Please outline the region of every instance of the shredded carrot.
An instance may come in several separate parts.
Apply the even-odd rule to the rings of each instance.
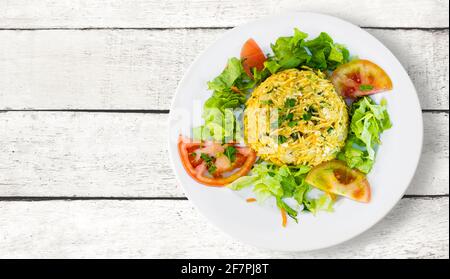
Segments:
[[[256,202],[257,200],[254,198],[247,198],[246,201],[250,203],[252,202]]]
[[[241,91],[235,86],[231,86],[231,88],[230,88],[233,92],[241,94]]]
[[[285,227],[286,227],[287,221],[287,217],[286,212],[283,208],[279,209],[281,210],[282,222],[282,226]]]
[[[327,191],[327,195],[332,199],[330,200],[335,201],[337,197],[336,196],[335,194],[328,192]]]

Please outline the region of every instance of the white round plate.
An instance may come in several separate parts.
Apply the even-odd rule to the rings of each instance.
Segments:
[[[297,12],[275,16],[256,21],[231,29],[199,56],[189,69],[180,83],[172,104],[169,119],[169,153],[175,174],[187,197],[212,223],[235,238],[258,247],[288,251],[301,251],[325,248],[348,240],[362,233],[379,221],[391,210],[404,194],[414,174],[421,152],[423,134],[421,109],[415,89],[408,75],[399,62],[389,50],[370,34],[358,27],[340,19],[322,14]],[[292,36],[294,27],[309,34],[309,39],[313,38],[323,31],[328,33],[336,42],[346,45],[352,55],[371,60],[382,67],[392,79],[394,90],[372,96],[378,103],[384,96],[388,102],[388,110],[394,126],[382,134],[382,144],[379,148],[375,164],[368,177],[372,191],[371,203],[365,204],[342,198],[334,205],[335,211],[331,213],[301,214],[297,224],[290,219],[286,228],[281,227],[281,217],[279,211],[271,207],[246,202],[241,193],[226,188],[208,187],[195,182],[183,169],[177,149],[177,141],[179,133],[189,136],[192,126],[199,126],[203,102],[213,93],[207,89],[207,83],[220,73],[230,57],[239,57],[241,47],[248,38],[254,38],[265,53],[271,52],[270,46],[279,36]]]

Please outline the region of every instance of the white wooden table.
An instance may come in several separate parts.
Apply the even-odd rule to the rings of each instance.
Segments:
[[[179,0],[175,1],[45,0],[0,0],[0,257],[169,257],[306,258],[376,258],[449,258],[449,45],[448,4],[447,0],[355,1],[351,0],[333,1],[317,0],[291,1]],[[166,123],[169,106],[177,84],[188,66],[198,54],[227,29],[250,20],[278,12],[286,9],[322,12],[337,16],[361,26],[380,40],[397,56],[409,73],[417,89],[423,110],[425,132],[422,157],[415,177],[405,196],[386,218],[362,235],[346,243],[328,249],[305,253],[284,253],[256,249],[234,240],[211,225],[193,207],[176,184],[166,153]]]

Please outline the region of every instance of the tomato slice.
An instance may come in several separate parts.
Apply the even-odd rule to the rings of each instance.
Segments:
[[[308,173],[305,179],[307,183],[328,193],[344,196],[357,201],[366,203],[370,201],[371,195],[370,185],[364,174],[357,170],[348,167],[345,162],[338,160],[332,160],[316,166]]]
[[[342,65],[335,69],[332,74],[331,80],[338,92],[344,97],[354,98],[366,95],[370,95],[392,89],[392,82],[390,78],[383,69],[371,61],[358,59]]]
[[[244,44],[241,50],[241,54],[240,54],[243,66],[244,69],[248,76],[253,78],[252,69],[255,68],[260,72],[264,67],[264,62],[266,61],[266,57],[259,46],[254,39],[250,38]]]
[[[198,182],[208,186],[224,186],[232,182],[238,178],[247,174],[251,169],[256,160],[256,153],[248,147],[239,147],[233,143],[228,143],[227,146],[233,146],[237,149],[236,158],[233,162],[228,164],[221,154],[220,150],[223,150],[223,146],[217,143],[193,141],[184,137],[180,136],[178,143],[178,149],[183,166],[189,175]],[[208,172],[207,163],[200,157],[200,153],[206,154],[217,157],[219,167],[213,174],[213,176],[208,176]],[[237,170],[227,177],[222,176],[224,173],[233,171]],[[212,153],[214,149],[218,153],[212,154]],[[207,153],[202,153],[206,151]]]

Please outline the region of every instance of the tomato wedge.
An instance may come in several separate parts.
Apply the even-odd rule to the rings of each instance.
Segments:
[[[371,195],[370,185],[364,174],[357,170],[348,167],[345,162],[337,160],[332,160],[316,166],[309,172],[305,179],[307,183],[325,192],[344,196],[357,201],[366,203],[370,201]]]
[[[240,54],[242,62],[243,67],[248,76],[253,78],[252,69],[255,68],[260,72],[264,67],[264,62],[266,61],[266,57],[259,46],[254,39],[250,38],[244,44],[241,50],[241,54]]]
[[[338,92],[340,94],[344,97],[355,98],[362,96],[369,95],[392,89],[392,82],[390,78],[383,69],[371,61],[358,59],[342,65],[335,69],[332,74],[331,80]]]
[[[222,145],[218,143],[194,141],[180,136],[178,143],[178,149],[183,166],[187,172],[193,179],[202,184],[209,186],[217,186],[222,187],[232,182],[238,178],[247,174],[251,169],[256,160],[256,153],[248,147],[240,147],[236,144],[230,143]],[[223,157],[224,146],[232,146],[236,148],[235,161],[227,163]],[[201,154],[205,154],[211,157],[211,161],[207,162],[201,156]],[[215,170],[212,175],[209,174],[208,166],[214,165]],[[226,177],[223,176],[223,173],[235,171],[230,175]],[[213,161],[218,160],[219,157],[219,169]]]

